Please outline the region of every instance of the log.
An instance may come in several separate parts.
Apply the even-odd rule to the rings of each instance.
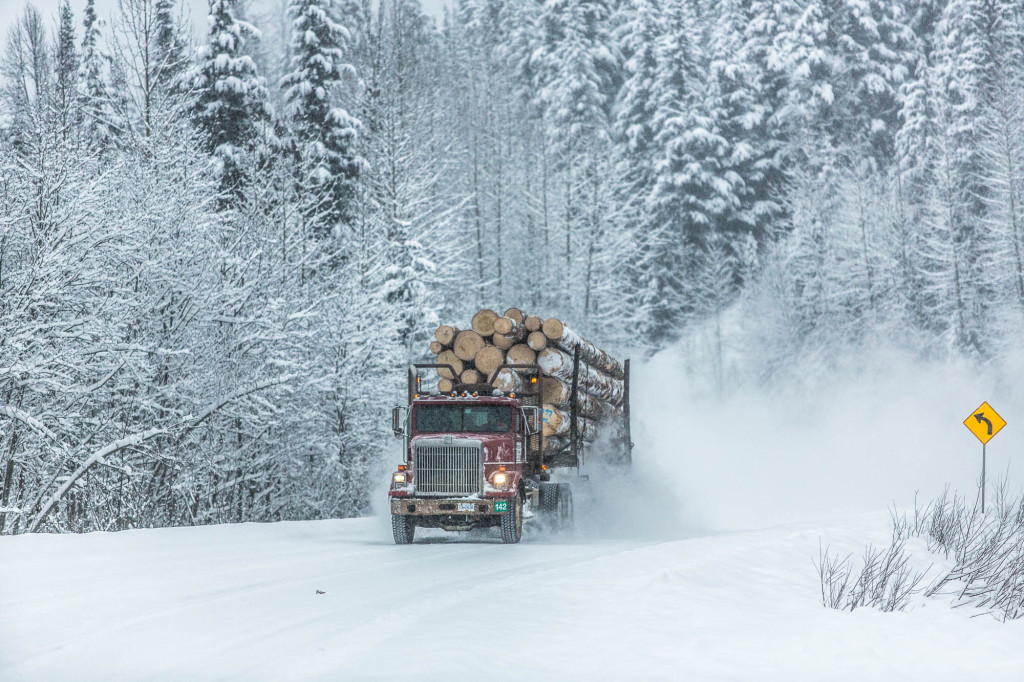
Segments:
[[[542,327],[543,322],[541,318],[536,316],[527,316],[523,322],[528,331],[531,332],[540,331]]]
[[[440,325],[435,331],[435,339],[445,347],[451,347],[456,336],[460,330],[449,325]]]
[[[536,360],[536,353],[527,344],[516,344],[509,349],[506,355],[507,362],[511,364],[533,364]]]
[[[429,347],[430,352],[436,356],[445,350],[445,346],[437,341],[431,341]]]
[[[484,377],[485,382],[489,378],[498,367],[505,362],[505,352],[496,346],[488,345],[480,349],[474,359],[474,364],[476,368]]]
[[[542,411],[543,422],[542,432],[545,437],[558,436],[571,436],[571,418],[568,412],[549,404],[544,404]],[[597,438],[598,430],[594,422],[585,418],[580,417],[577,421],[578,435],[587,440],[593,440]]]
[[[454,388],[454,382],[450,379],[440,379],[438,383],[438,388],[439,392],[443,394],[447,394],[452,392]]]
[[[458,333],[455,337],[453,345],[453,351],[456,357],[467,362],[473,360],[479,352],[486,344],[482,336],[474,330],[465,330]]]
[[[586,363],[581,362],[578,381],[578,386],[580,390],[608,402],[617,407],[622,405],[624,390],[622,382],[596,370]],[[573,371],[573,358],[563,351],[555,348],[546,348],[538,354],[538,362],[545,374],[562,380],[571,386]]]
[[[509,307],[503,314],[504,317],[510,318],[517,322],[522,323],[524,320],[524,314],[519,308]]]
[[[488,309],[482,309],[475,314],[472,319],[471,324],[473,331],[484,337],[490,337],[494,332],[493,323],[499,317],[495,311]]]
[[[532,331],[527,338],[527,343],[529,347],[535,351],[540,351],[547,347],[548,341],[546,336],[540,331]]]
[[[545,454],[555,454],[569,447],[570,443],[569,437],[554,436],[543,438],[542,448]]]
[[[504,335],[512,338],[517,342],[526,337],[527,333],[525,326],[507,317],[498,317],[493,324],[494,333]]]
[[[495,346],[503,350],[509,350],[516,342],[513,338],[505,335],[495,333],[491,338],[491,343]]]
[[[582,360],[593,367],[610,375],[614,378],[620,380],[624,379],[624,370],[621,364],[607,353],[573,331],[556,318],[549,318],[543,322],[542,329],[545,337],[571,354],[578,348]]]
[[[505,393],[522,392],[525,385],[525,382],[519,373],[506,368],[499,371],[492,383],[493,387]]]
[[[607,403],[579,389],[577,399],[577,407],[581,416],[600,422],[607,421],[612,418],[621,418],[621,412]],[[571,386],[554,377],[544,376],[542,380],[542,401],[567,411],[571,411]]]
[[[480,372],[475,369],[465,369],[460,376],[460,381],[464,384],[476,384],[481,382],[481,377]]]
[[[447,368],[441,367],[437,368],[437,372],[440,378],[444,379],[453,380],[465,369],[465,363],[455,355],[454,351],[450,350],[446,350],[439,354],[437,358],[437,364],[442,364],[451,365],[456,374],[453,375],[451,371]]]

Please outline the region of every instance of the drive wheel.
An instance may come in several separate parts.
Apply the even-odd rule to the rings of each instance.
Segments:
[[[409,544],[413,542],[415,531],[415,525],[411,516],[392,514],[392,527],[394,540],[395,544],[402,545]]]
[[[514,544],[519,542],[522,536],[523,520],[523,499],[521,494],[517,493],[513,504],[511,508],[501,516],[501,533],[502,541],[506,544]]]
[[[539,506],[540,518],[542,525],[546,528],[553,528],[557,526],[558,512],[558,483],[542,482],[539,486]]]
[[[574,516],[572,490],[570,484],[566,483],[559,483],[557,486],[557,526],[561,529],[566,529],[572,526]]]

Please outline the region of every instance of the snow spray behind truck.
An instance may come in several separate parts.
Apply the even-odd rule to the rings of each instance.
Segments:
[[[552,470],[578,468],[594,456],[609,464],[630,466],[632,453],[629,398],[629,360],[620,363],[554,318],[543,320],[510,307],[502,316],[487,308],[474,315],[470,329],[461,330],[444,324],[437,329],[430,350],[438,357],[435,363],[411,365],[408,376],[408,405],[393,408],[393,433],[405,440],[404,461],[393,474],[389,493],[394,540],[398,544],[412,543],[416,527],[456,531],[498,526],[504,543],[519,543],[525,518],[538,518],[555,527],[564,527],[573,520],[572,484],[551,481]]]

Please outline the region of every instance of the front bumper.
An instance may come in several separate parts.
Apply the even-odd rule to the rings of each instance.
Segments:
[[[509,503],[507,498],[489,499],[468,499],[464,498],[444,499],[433,499],[406,497],[406,498],[391,498],[391,512],[395,515],[444,515],[481,516],[501,514],[507,511]],[[495,504],[499,505],[499,510],[495,509]]]

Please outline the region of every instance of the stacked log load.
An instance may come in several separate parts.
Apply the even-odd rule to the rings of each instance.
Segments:
[[[439,326],[429,347],[438,364],[448,366],[438,368],[438,392],[450,393],[460,384],[487,384],[507,394],[524,390],[527,381],[520,372],[507,368],[498,369],[504,364],[538,365],[542,372],[541,386],[544,418],[542,433],[545,453],[555,453],[568,448],[571,433],[572,383],[576,353],[580,361],[577,377],[576,403],[578,436],[586,443],[596,440],[604,424],[619,426],[622,421],[625,371],[619,362],[555,318],[544,319],[524,314],[519,308],[509,308],[501,315],[490,309],[480,310],[473,316],[468,330],[448,325]]]

